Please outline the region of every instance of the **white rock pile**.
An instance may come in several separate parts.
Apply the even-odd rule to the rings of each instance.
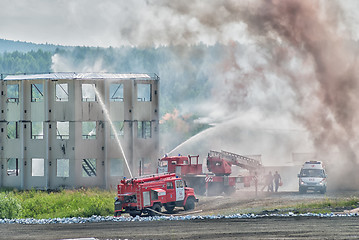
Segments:
[[[0,219],[0,224],[72,224],[87,223],[110,222],[121,222],[128,221],[126,222],[137,221],[158,221],[167,220],[171,221],[186,220],[191,220],[226,219],[246,219],[255,218],[278,217],[318,217],[322,218],[341,217],[355,217],[359,216],[359,213],[343,213],[339,214],[335,213],[328,213],[322,214],[314,213],[296,214],[291,212],[284,214],[270,214],[258,215],[249,213],[249,214],[218,215],[208,215],[204,216],[198,215],[174,216],[160,216],[138,217],[140,216],[132,217],[128,217],[120,216],[122,217],[102,216],[81,217],[63,218],[35,219],[31,218],[21,219]]]

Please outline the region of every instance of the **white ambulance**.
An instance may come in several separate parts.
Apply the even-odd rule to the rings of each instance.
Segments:
[[[322,163],[319,161],[309,161],[304,163],[299,174],[298,173],[299,183],[299,192],[301,193],[305,193],[309,190],[316,191],[318,191],[323,194],[326,192],[327,184],[327,175]]]

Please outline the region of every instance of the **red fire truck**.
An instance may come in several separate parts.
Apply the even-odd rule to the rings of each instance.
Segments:
[[[202,173],[202,164],[199,163],[199,156],[173,156],[169,157],[167,156],[159,160],[158,173],[162,173],[166,172],[175,173],[180,176],[185,180],[189,187],[193,187],[196,193],[202,195],[207,191],[210,195],[216,195],[224,193],[229,194],[233,193],[236,189],[236,183],[242,183],[244,187],[249,187],[255,171],[260,171],[261,165],[260,155],[244,156],[224,151],[219,152],[215,151],[209,151],[207,159],[207,165],[208,173]],[[238,176],[230,176],[232,172],[232,165],[236,165],[249,171],[246,175]]]
[[[124,213],[128,213],[132,216],[142,215],[142,213],[154,216],[160,213],[162,209],[162,205],[169,213],[173,211],[175,207],[184,207],[185,210],[191,210],[195,208],[195,202],[199,202],[195,196],[193,188],[187,187],[181,178],[172,173],[173,174],[158,174],[139,178],[127,179],[124,178],[118,186],[118,193],[115,199],[115,216],[119,216]]]

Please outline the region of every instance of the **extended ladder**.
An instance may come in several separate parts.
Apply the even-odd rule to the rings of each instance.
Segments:
[[[221,152],[211,150],[209,154],[207,155],[210,157],[218,157],[226,160],[232,164],[235,165],[239,166],[246,169],[253,170],[261,167],[262,165],[261,161],[259,160],[240,155],[228,152],[221,150]]]

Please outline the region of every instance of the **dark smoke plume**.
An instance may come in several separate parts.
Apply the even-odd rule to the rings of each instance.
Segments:
[[[349,40],[349,34],[340,27],[345,21],[340,7],[333,3],[300,0],[280,1],[270,1],[251,1],[244,3],[240,1],[213,1],[209,6],[200,1],[194,1],[193,5],[178,1],[166,1],[161,3],[178,14],[197,19],[207,30],[221,35],[224,26],[236,22],[244,22],[247,26],[247,31],[266,52],[263,56],[266,60],[265,71],[274,73],[280,78],[286,79],[295,96],[296,106],[291,109],[281,109],[291,111],[293,117],[310,132],[319,157],[328,157],[337,152],[335,161],[346,169],[341,176],[348,174],[353,167],[357,168],[357,155],[355,151],[358,132],[358,78],[357,46]],[[269,82],[260,65],[253,68],[249,74],[243,74],[241,67],[233,56],[237,51],[232,51],[228,58],[228,62],[222,63],[223,78],[221,84],[227,85],[219,95],[225,94],[227,107],[235,111],[238,105],[243,106],[253,81],[260,80],[263,90]],[[196,32],[186,32],[186,39],[195,39]],[[235,76],[225,77],[232,71]],[[202,6],[201,10],[193,6]]]
[[[310,112],[306,111],[312,107],[303,104],[300,111],[292,114],[311,132],[318,154],[324,157],[329,157],[334,150],[339,152],[333,164],[345,166],[339,177],[348,180],[346,184],[351,183],[356,173],[351,171],[357,167],[357,157],[352,148],[357,134],[358,112],[356,108],[358,101],[356,94],[358,90],[358,63],[356,57],[356,48],[345,38],[345,33],[340,33],[338,25],[341,21],[340,7],[328,6],[325,17],[321,13],[321,8],[316,2],[308,1],[265,1],[254,14],[243,14],[245,21],[249,24],[249,28],[260,34],[274,32],[299,54],[302,59],[306,59],[314,68],[314,76],[302,79],[301,74],[290,74],[289,77],[294,91],[309,86],[317,86],[314,96],[305,96],[302,91],[296,91],[298,99],[315,98],[319,100],[319,104]],[[280,67],[284,69],[282,55],[273,55]]]
[[[322,143],[326,146],[336,144],[350,143],[355,137],[355,127],[354,123],[359,119],[355,110],[359,99],[355,97],[355,92],[358,90],[357,79],[358,74],[355,50],[339,35],[337,23],[339,23],[339,16],[341,15],[334,11],[334,6],[327,10],[327,16],[321,20],[320,7],[317,3],[310,1],[265,1],[254,13],[250,14],[243,13],[244,19],[255,33],[260,34],[274,32],[283,40],[287,41],[303,58],[307,58],[314,67],[315,73],[311,78],[299,78],[292,74],[289,79],[293,81],[294,91],[299,85],[310,86],[319,85],[315,96],[323,103],[319,106],[316,116],[307,116],[305,109],[299,118],[313,134],[315,142],[320,148]],[[284,67],[282,59],[283,55],[273,55],[280,67]],[[303,98],[303,92],[297,92],[299,98]]]
[[[191,65],[186,56],[192,56],[186,50],[186,46],[196,44],[203,41],[207,44],[221,43],[228,45],[219,58],[215,69],[212,64],[206,65],[209,79],[214,86],[207,101],[207,107],[201,106],[209,116],[219,122],[234,119],[248,112],[260,112],[263,119],[276,119],[289,115],[309,132],[319,159],[335,166],[339,177],[357,185],[357,179],[343,176],[356,176],[349,171],[357,169],[359,112],[356,108],[358,104],[358,79],[357,43],[352,40],[345,13],[338,1],[286,0],[250,0],[246,1],[230,0],[220,0],[204,1],[200,0],[182,1],[160,0],[132,1],[132,7],[128,8],[128,3],[112,3],[113,9],[130,9],[122,14],[115,14],[116,18],[111,19],[111,23],[116,25],[118,31],[111,31],[111,35],[118,34],[119,42],[126,42],[133,46],[173,46],[181,64],[177,65],[192,71]],[[189,109],[193,111],[198,104],[190,104]],[[204,53],[198,52],[198,58],[203,58]]]

